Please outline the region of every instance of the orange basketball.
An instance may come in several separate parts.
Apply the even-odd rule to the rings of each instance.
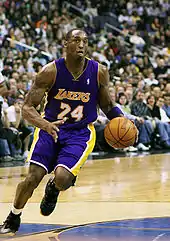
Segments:
[[[134,145],[137,138],[138,132],[138,131],[135,125],[128,119],[124,117],[119,117],[112,119],[106,126],[104,130],[104,135],[106,140],[108,144],[114,148],[125,148]]]

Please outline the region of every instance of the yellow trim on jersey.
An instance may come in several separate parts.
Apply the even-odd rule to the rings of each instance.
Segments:
[[[96,139],[96,132],[93,124],[92,123],[88,125],[88,129],[89,129],[91,133],[90,134],[90,139],[86,142],[87,144],[87,146],[79,160],[74,167],[71,168],[71,171],[74,176],[77,176],[80,170],[80,169],[83,165],[87,159],[88,156],[92,151],[94,147]]]
[[[45,117],[45,108],[48,102],[47,100],[48,96],[48,93],[46,91],[45,95],[44,99],[45,99],[44,103],[43,112],[41,113],[41,117]]]
[[[86,66],[85,67],[81,73],[75,78],[75,76],[67,69],[73,77],[75,81],[79,79],[83,74],[87,68],[88,64],[90,59],[87,57],[85,57],[87,60]],[[67,68],[67,67],[65,64],[66,68]]]
[[[36,128],[34,133],[34,137],[33,142],[31,146],[31,147],[28,157],[27,156],[26,162],[29,162],[31,158],[33,152],[36,144],[39,139],[39,136],[40,128]]]
[[[85,58],[89,60],[90,60],[92,59],[86,56]]]
[[[99,62],[98,64],[97,77],[98,88],[100,88],[99,73]]]

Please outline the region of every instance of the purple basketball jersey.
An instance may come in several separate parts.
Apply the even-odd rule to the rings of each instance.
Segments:
[[[90,123],[95,121],[97,117],[98,88],[98,64],[96,61],[92,60],[86,58],[86,67],[83,72],[79,77],[79,78],[75,80],[72,74],[68,70],[65,64],[64,58],[61,58],[55,61],[57,72],[56,80],[53,86],[49,92],[47,98],[47,103],[45,107],[45,118],[50,121],[55,121],[62,118],[66,117],[69,119],[59,128],[78,129],[82,128],[86,126]]]

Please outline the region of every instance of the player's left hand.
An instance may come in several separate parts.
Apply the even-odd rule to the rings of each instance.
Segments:
[[[57,141],[58,136],[57,132],[59,132],[59,126],[63,124],[64,124],[67,119],[66,117],[64,118],[63,119],[52,122],[49,122],[48,126],[47,126],[46,130],[53,138],[56,143]]]

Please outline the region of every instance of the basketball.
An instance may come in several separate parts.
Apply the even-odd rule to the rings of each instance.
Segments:
[[[118,117],[113,119],[106,125],[106,126],[104,130],[104,135],[107,143],[114,148],[125,148],[134,145],[137,138],[138,132],[138,131],[135,125],[128,119],[124,117]]]

